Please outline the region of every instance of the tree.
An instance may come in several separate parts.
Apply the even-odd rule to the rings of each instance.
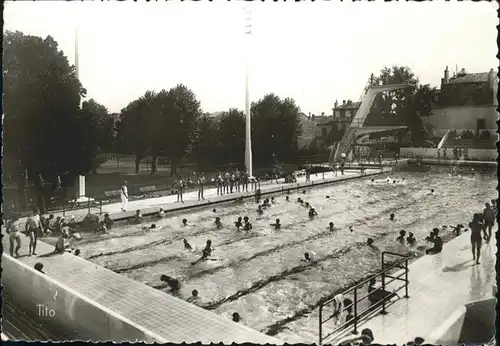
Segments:
[[[219,139],[221,147],[220,152],[221,157],[224,158],[225,163],[238,164],[239,166],[243,166],[245,162],[245,116],[243,112],[236,109],[229,109],[228,111],[222,113],[219,125]]]
[[[140,163],[146,156],[151,146],[151,133],[156,125],[160,128],[161,124],[154,124],[150,115],[153,107],[157,105],[153,103],[157,97],[155,93],[151,91],[147,91],[144,95],[128,104],[121,112],[119,130],[119,137],[122,150],[127,153],[133,153],[135,156],[135,172],[139,174]]]
[[[220,163],[221,157],[220,153],[221,149],[219,142],[219,124],[212,118],[207,115],[203,115],[198,122],[198,133],[199,131],[198,141],[192,152],[192,156],[196,161],[198,165],[198,169],[202,171],[215,169]]]
[[[298,146],[297,145],[298,138],[302,132],[302,127],[300,121],[300,110],[293,99],[287,98],[282,100],[274,94],[269,94],[257,102],[252,104],[251,110],[252,118],[252,143],[254,156],[254,161],[258,164],[264,165],[275,164],[279,162],[295,162],[297,159]]]
[[[406,125],[411,133],[411,140],[413,145],[420,145],[428,139],[428,135],[422,117],[430,115],[432,102],[435,89],[431,89],[429,85],[424,85],[417,88],[407,88],[384,92],[377,95],[367,118],[367,124],[372,125]],[[375,83],[384,85],[391,84],[402,84],[407,83],[414,84],[418,84],[418,79],[409,67],[393,66],[392,68],[384,67],[380,72],[380,76],[374,78]]]
[[[184,85],[180,84],[170,90],[160,92],[159,100],[157,104],[159,121],[158,122],[161,126],[158,142],[161,143],[162,153],[171,159],[172,163],[172,175],[175,174],[177,168],[181,160],[191,154],[192,151],[198,141],[199,133],[197,126],[202,115],[200,104],[193,92]]]
[[[108,149],[112,146],[114,135],[114,119],[109,113],[106,107],[98,103],[93,99],[91,99],[82,103],[80,118],[81,123],[80,125],[87,144],[88,157],[93,159],[92,162],[92,170],[94,174],[99,165],[98,158],[99,153],[104,149]]]
[[[85,173],[91,169],[88,153],[85,149],[87,141],[82,134],[82,130],[79,126],[79,103],[85,92],[76,76],[75,68],[69,64],[63,52],[59,50],[57,42],[50,36],[44,39],[19,32],[6,31],[4,35],[4,77],[3,81],[4,103],[4,129],[6,134],[4,138],[4,172],[16,179],[19,185],[24,185],[24,172],[28,172],[28,177],[34,180],[38,194],[40,207],[44,209],[42,198],[42,188],[40,179],[33,179],[39,175],[51,180],[62,173],[67,172],[69,176],[74,177],[79,173]]]

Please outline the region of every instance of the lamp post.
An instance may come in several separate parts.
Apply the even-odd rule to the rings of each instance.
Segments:
[[[249,65],[250,61],[249,56],[250,52],[251,34],[251,14],[250,9],[248,5],[244,7],[245,17],[245,115],[246,119],[245,136],[245,164],[247,173],[249,177],[253,176],[252,150],[251,143],[251,116],[250,111],[249,88]]]

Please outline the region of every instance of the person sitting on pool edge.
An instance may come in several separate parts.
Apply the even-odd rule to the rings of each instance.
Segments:
[[[271,226],[275,228],[277,230],[279,230],[281,228],[280,219],[278,219],[280,218],[276,219],[275,223],[271,224]]]
[[[165,210],[164,212],[163,208],[160,208],[158,215],[159,218],[164,218],[166,215]]]
[[[441,252],[443,247],[443,242],[442,238],[438,235],[439,233],[439,229],[435,228],[433,229],[434,235],[434,237],[432,241],[433,245],[433,247],[429,249],[426,250],[426,254],[437,254]]]
[[[406,231],[405,230],[401,230],[399,233],[399,235],[396,239],[399,243],[404,244],[406,233]]]
[[[311,207],[309,210],[308,214],[310,218],[312,218],[318,215],[318,214],[315,209],[314,207]]]
[[[180,290],[181,286],[180,281],[172,277],[165,275],[161,275],[160,280],[161,281],[167,284],[170,288],[172,292],[177,292]]]
[[[105,213],[104,215],[104,219],[103,221],[106,227],[106,230],[112,229],[111,228],[114,223],[114,222],[110,217],[108,213]]]
[[[334,223],[333,222],[329,222],[329,226],[328,227],[330,231],[334,231]]]
[[[220,217],[216,217],[214,223],[217,229],[223,228],[221,227],[223,226],[221,222]]]

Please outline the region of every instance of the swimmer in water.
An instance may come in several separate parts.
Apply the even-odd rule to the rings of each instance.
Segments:
[[[159,218],[164,218],[166,215],[164,210],[162,209],[164,208],[160,208],[158,215]]]
[[[152,224],[149,226],[145,226],[142,228],[143,230],[152,229],[156,229],[156,224],[152,223],[154,224]]]
[[[133,223],[139,224],[143,221],[143,217],[141,213],[141,210],[139,209],[135,211],[137,212],[136,213],[132,220]]]
[[[243,225],[242,222],[242,217],[238,217],[237,221],[234,223],[237,229],[238,232]]]
[[[409,232],[409,235],[406,239],[406,240],[408,244],[408,245],[413,247],[416,243],[416,240],[413,233],[411,232]]]
[[[45,274],[43,270],[43,266],[44,267],[42,263],[38,262],[36,264],[35,262],[34,269],[43,274]]]
[[[329,227],[328,227],[330,231],[334,231],[334,223],[333,222],[329,222]]]
[[[304,190],[303,189],[302,194],[306,194],[306,190]]]
[[[288,194],[285,198],[285,199],[288,203],[290,200],[289,201],[289,197]]]
[[[181,286],[180,281],[172,277],[165,275],[161,275],[160,280],[161,281],[167,284],[170,288],[172,292],[177,292],[180,290]]]
[[[186,227],[189,226],[187,220],[188,219],[183,219],[182,222],[182,226]]]
[[[311,207],[310,206],[309,202],[305,202],[304,206],[307,208]]]
[[[291,192],[289,188],[287,191],[287,194],[291,194]]]
[[[264,211],[263,210],[261,205],[259,205],[257,211],[258,214],[262,215]]]
[[[214,222],[215,226],[219,229],[223,227],[221,226],[223,226],[221,222],[220,217],[216,217]]]
[[[234,312],[232,316],[233,323],[234,322],[238,322],[242,319],[241,318],[239,314],[240,313]]]
[[[349,227],[349,231],[352,232],[354,231],[353,227],[351,224]]]
[[[213,208],[212,212],[215,213],[217,212],[216,208]]]
[[[244,224],[243,226],[245,231],[248,231],[252,229],[252,225],[249,221],[249,219],[246,215],[244,218]]]
[[[275,228],[277,230],[279,230],[281,228],[280,219],[276,219],[276,222],[273,224],[270,225]]]
[[[188,239],[183,239],[184,247],[187,250],[192,250],[192,247],[187,240]]]
[[[328,195],[327,194],[326,199],[329,199],[331,197]]]
[[[275,198],[273,195],[271,198],[271,203],[275,204],[273,203],[275,203]]]
[[[395,221],[395,215],[392,213],[391,212],[389,220],[391,221]]]
[[[312,218],[318,215],[318,214],[315,209],[314,207],[311,207],[309,210],[308,214],[310,218]]]
[[[199,298],[198,292],[195,288],[193,291],[192,289],[192,296],[186,300],[189,302],[192,303],[198,300]]]
[[[205,248],[202,251],[202,257],[196,261],[190,264],[194,265],[198,263],[207,259],[211,255],[214,250],[211,244],[211,240],[207,240]]]
[[[302,261],[309,262],[313,261],[313,259],[310,253],[306,252],[304,254],[304,259],[302,259]]]
[[[396,240],[400,243],[403,244],[404,244],[406,233],[406,231],[405,230],[401,230],[399,233],[399,235]]]
[[[430,189],[432,190],[429,192],[434,193],[434,189]]]

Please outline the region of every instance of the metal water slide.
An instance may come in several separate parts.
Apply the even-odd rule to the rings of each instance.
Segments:
[[[376,85],[369,85],[362,97],[361,103],[357,111],[345,133],[342,139],[337,146],[333,160],[338,161],[344,152],[347,156],[352,149],[356,138],[356,130],[362,128],[376,96],[382,92],[413,87],[415,87],[415,84],[406,83],[402,84]]]

